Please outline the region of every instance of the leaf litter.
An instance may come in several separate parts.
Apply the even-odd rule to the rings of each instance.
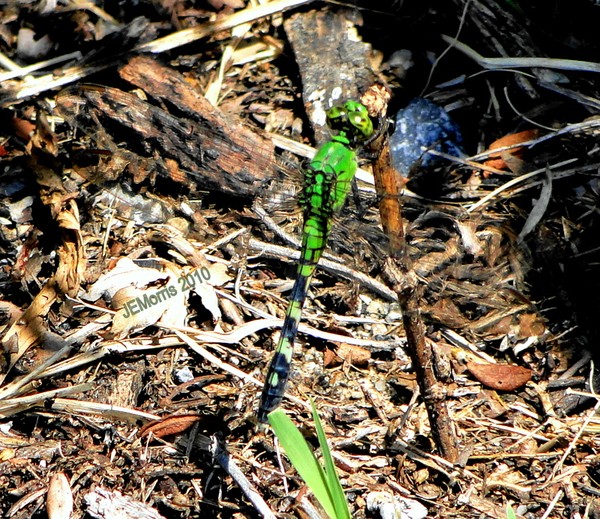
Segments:
[[[400,106],[421,95],[420,52],[436,54],[435,85],[424,92],[429,100],[455,108],[453,117],[463,128],[467,156],[445,163],[425,179],[425,191],[409,183],[404,212],[409,250],[424,291],[419,306],[447,374],[442,387],[461,445],[462,457],[454,465],[438,455],[403,345],[404,339],[395,304],[323,269],[317,274],[302,330],[305,342],[286,406],[297,422],[307,424],[306,394],[319,401],[354,516],[361,517],[374,496],[390,504],[399,496],[415,499],[427,508],[429,516],[505,517],[508,503],[520,517],[594,516],[598,451],[592,345],[598,336],[597,208],[599,188],[594,104],[597,94],[585,75],[594,70],[582,49],[590,46],[583,19],[598,14],[571,12],[571,61],[552,61],[553,50],[543,35],[529,32],[510,7],[491,2],[473,4],[457,0],[423,18],[415,7],[389,13],[388,18],[405,24],[404,46],[412,49],[417,68],[404,79],[395,78],[383,62],[381,69]],[[157,133],[135,138],[131,128],[110,129],[110,119],[102,119],[110,140],[100,144],[81,137],[78,150],[68,146],[61,126],[46,132],[26,150],[23,134],[3,141],[5,171],[31,179],[23,194],[42,203],[44,214],[20,212],[18,221],[3,220],[1,245],[9,261],[3,263],[4,359],[0,397],[1,485],[7,490],[0,504],[5,517],[37,517],[65,473],[73,491],[75,517],[100,517],[100,498],[158,517],[240,516],[296,514],[310,506],[293,476],[284,480],[270,439],[256,435],[251,419],[294,267],[272,246],[276,236],[252,213],[253,176],[223,176],[202,193],[164,184],[157,168],[173,177],[198,171]],[[224,64],[220,98],[250,125],[264,119],[264,106],[298,115],[279,126],[296,137],[303,111],[295,96],[304,92],[282,60],[271,62],[241,65]],[[66,175],[70,169],[108,176],[119,186],[128,170],[134,198],[155,199],[163,206],[155,221],[123,212],[133,199],[111,213],[99,213],[83,200],[86,186]],[[107,308],[118,291],[139,283],[135,295],[122,294],[121,303],[148,298],[169,283],[205,268],[212,282],[148,308],[140,321],[120,323]],[[64,54],[115,17],[132,15],[125,3],[122,12],[104,16],[83,10],[53,13],[49,33]],[[199,56],[172,50],[171,61],[198,90],[208,91],[226,32],[203,44],[203,67],[193,68]],[[361,36],[375,49],[392,54],[379,13],[366,11]],[[157,95],[153,100],[166,115],[160,120],[179,123],[182,140],[191,133],[187,116]],[[247,38],[281,38],[277,20],[258,22]],[[182,10],[180,5],[165,7],[192,30],[206,12]],[[47,96],[39,93],[15,108],[21,121],[33,120],[33,105]],[[531,130],[539,122],[540,137],[530,134],[498,151],[498,138]],[[549,15],[528,7],[519,14],[552,25]],[[28,85],[14,73],[7,90],[13,97]],[[93,78],[104,87],[123,89],[109,73]],[[332,344],[341,345],[339,358],[324,362],[323,356]],[[361,265],[360,257],[353,268],[378,276],[378,264]],[[443,35],[457,30],[461,16],[465,33],[444,43]],[[160,31],[175,17],[149,21]],[[67,25],[72,42],[65,42],[56,31]],[[31,12],[2,13],[25,22]],[[533,67],[551,67],[562,75],[550,76]],[[158,269],[143,262],[157,257],[164,262]],[[240,179],[244,189],[236,199],[231,194]],[[124,281],[113,279],[125,260]],[[21,199],[1,186],[11,204]],[[345,346],[360,341],[365,353]],[[470,375],[486,363],[486,375]],[[61,135],[55,156],[53,135]],[[94,293],[84,305],[83,292]],[[505,73],[485,73],[495,66]],[[452,59],[442,57],[446,44]]]

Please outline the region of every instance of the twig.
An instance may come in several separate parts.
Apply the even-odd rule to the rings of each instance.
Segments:
[[[550,483],[553,480],[557,473],[561,470],[563,465],[567,458],[575,448],[578,441],[583,434],[586,428],[592,420],[597,414],[600,407],[600,396],[596,393],[593,382],[594,368],[594,362],[592,361],[590,365],[590,391],[597,400],[595,405],[585,418],[574,437],[565,451],[559,462],[555,465],[549,478]]]
[[[551,516],[550,515],[552,511],[555,507],[559,500],[563,497],[564,493],[562,489],[560,491],[559,489],[549,505],[547,509],[541,518],[542,519],[546,519]]]
[[[77,400],[61,398],[57,398],[51,401],[50,408],[51,410],[70,413],[99,415],[106,419],[120,420],[131,424],[135,424],[140,421],[144,422],[149,421],[160,420],[160,416],[130,408],[97,402]],[[94,387],[90,385],[90,390]]]
[[[467,469],[461,469],[456,467],[448,460],[421,450],[400,439],[396,439],[392,446],[392,449],[396,449],[406,454],[412,460],[420,462],[425,466],[437,471],[447,476],[450,481],[453,477],[453,470],[459,470],[462,476],[466,476],[477,482],[481,482],[482,479]]]
[[[386,340],[360,339],[348,336],[323,331],[301,323],[299,327],[299,333],[327,341],[340,342],[363,347],[375,350],[387,350],[391,348],[396,348],[395,344],[390,346],[390,342],[395,342]],[[274,319],[271,315],[256,308],[251,305],[224,292],[216,290],[217,294],[222,297],[233,301],[263,319],[242,325],[247,326],[253,323],[263,323],[262,328],[273,327],[282,327],[283,319]],[[187,333],[194,334],[194,328],[183,329]]]
[[[382,297],[389,301],[396,301],[395,294],[388,287],[376,280],[364,274],[349,268],[339,263],[322,258],[319,262],[319,267],[325,270],[341,276],[352,281],[355,281]],[[252,238],[248,244],[252,249],[273,257],[284,257],[297,260],[301,254],[296,250],[292,250],[288,248],[266,243]]]
[[[501,193],[506,190],[529,179],[546,173],[547,169],[545,166],[544,168],[540,168],[534,171],[520,176],[513,179],[499,187],[475,203],[466,208],[467,212],[470,213],[481,207]],[[548,169],[552,170],[574,162],[578,159],[569,159],[548,167]]]
[[[451,462],[457,461],[459,454],[455,424],[450,415],[446,403],[446,393],[445,388],[438,380],[434,369],[437,364],[432,343],[426,340],[419,305],[420,296],[415,273],[411,270],[401,271],[396,263],[391,260],[386,263],[386,273],[394,285],[402,311],[404,326],[407,336],[408,351],[412,360],[418,384],[424,400],[434,441],[443,457]]]
[[[256,491],[253,486],[229,455],[227,451],[218,445],[214,448],[216,449],[215,459],[224,470],[229,474],[256,509],[264,518],[271,519],[275,519],[276,517],[262,497]]]
[[[490,58],[484,57],[465,44],[447,35],[441,35],[443,40],[447,43],[452,45],[458,50],[475,61],[484,68],[489,69],[530,68],[546,68],[562,70],[570,70],[584,72],[591,72],[600,73],[600,64],[595,62],[564,59],[532,57],[504,57]]]
[[[236,26],[268,16],[289,9],[311,2],[313,0],[280,0],[255,7],[242,10],[216,22],[211,22],[187,29],[185,29],[139,46],[135,50],[140,52],[162,53],[193,42],[208,36],[222,31],[231,29]]]
[[[53,390],[22,397],[2,400],[0,403],[0,417],[4,418],[26,410],[37,405],[43,406],[46,401],[51,401],[57,397],[67,395],[88,391],[94,388],[91,384],[79,384],[74,386]]]
[[[421,290],[418,279],[406,249],[404,231],[402,223],[402,211],[399,194],[404,182],[400,175],[391,165],[387,133],[384,126],[379,136],[370,143],[370,152],[378,157],[373,166],[376,190],[380,198],[380,212],[382,224],[390,243],[390,256],[383,265],[385,275],[393,287],[401,309],[408,349],[416,375],[418,385],[424,400],[434,441],[441,454],[452,463],[458,461],[458,449],[454,423],[449,415],[445,400],[445,392],[436,377],[434,369],[437,364],[431,343],[425,339],[424,326],[419,309]],[[383,114],[387,108],[387,102],[373,103]],[[378,97],[382,102],[385,98],[384,91]]]
[[[222,361],[217,357],[209,352],[192,339],[179,331],[176,331],[177,336],[195,352],[219,368],[239,378],[245,382],[253,384],[259,387],[263,387],[264,383],[240,370]],[[310,405],[306,402],[286,394],[288,399],[310,411]]]
[[[455,424],[449,414],[445,399],[446,395],[445,388],[437,379],[435,368],[438,364],[431,341],[425,339],[425,330],[419,307],[422,289],[406,249],[399,192],[403,183],[399,173],[391,166],[386,132],[384,128],[381,135],[371,143],[371,150],[378,158],[374,163],[374,174],[377,193],[380,195],[380,213],[383,227],[390,241],[390,256],[384,263],[384,274],[392,285],[400,306],[407,340],[408,352],[411,358],[418,385],[425,404],[434,441],[442,456],[452,463],[458,460],[459,455]]]
[[[68,345],[62,348],[55,353],[38,366],[31,372],[23,377],[12,382],[12,383],[0,388],[0,401],[7,399],[19,394],[20,390],[32,381],[37,379],[44,370],[53,365],[62,357],[69,354],[72,346]]]
[[[80,51],[74,52],[59,56],[24,67],[18,67],[7,72],[0,74],[0,83],[16,77],[22,77],[31,73],[45,68],[52,67],[62,62],[72,60],[77,60],[81,59],[82,55]]]

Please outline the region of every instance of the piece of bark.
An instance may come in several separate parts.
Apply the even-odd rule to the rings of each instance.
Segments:
[[[406,265],[397,258],[389,258],[385,265],[385,273],[392,283],[399,299],[407,341],[408,352],[411,358],[419,387],[424,400],[434,441],[443,457],[453,463],[457,461],[459,456],[458,443],[455,424],[449,413],[446,403],[446,386],[438,377],[438,357],[433,350],[433,342],[425,340],[425,328],[421,315],[419,304],[421,298],[417,278],[413,271],[406,269]]]
[[[182,76],[174,70],[162,66],[147,58],[135,58],[122,69],[122,75],[145,90],[149,96],[167,103],[170,111],[159,108],[133,95],[114,88],[87,85],[71,87],[62,91],[57,97],[56,112],[72,125],[87,133],[101,149],[110,152],[112,165],[104,168],[106,180],[114,180],[125,168],[131,172],[136,183],[157,175],[168,178],[193,193],[201,191],[214,191],[241,197],[252,197],[268,178],[273,178],[275,162],[272,142],[245,127],[238,121],[226,117],[186,84]],[[123,149],[118,143],[128,142],[127,149]]]
[[[97,395],[99,403],[105,401],[117,407],[134,408],[138,405],[139,397],[144,387],[143,376],[146,369],[144,360],[139,360],[132,363],[120,365],[115,381],[101,391],[105,393],[106,400],[102,399],[101,394]]]
[[[372,53],[371,45],[361,41],[354,24],[346,15],[348,11],[314,10],[307,13],[298,13],[283,24],[295,55],[302,78],[304,105],[315,132],[315,141],[320,144],[329,138],[329,132],[325,125],[325,111],[337,102],[349,99],[356,99],[376,80],[372,70],[370,58]]]

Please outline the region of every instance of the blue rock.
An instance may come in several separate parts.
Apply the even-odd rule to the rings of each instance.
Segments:
[[[390,150],[393,164],[397,170],[405,176],[409,176],[415,172],[415,168],[422,170],[439,164],[444,160],[427,153],[423,148],[430,149],[456,156],[464,156],[464,152],[461,150],[462,138],[459,127],[454,123],[445,110],[429,100],[421,98],[415,98],[404,108],[398,111],[396,117],[395,130],[390,139]]]

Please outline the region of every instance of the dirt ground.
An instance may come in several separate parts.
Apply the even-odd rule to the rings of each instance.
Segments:
[[[388,117],[419,97],[445,108],[462,133],[461,156],[440,156],[430,168],[422,160],[403,171],[402,228],[404,257],[394,264],[415,283],[404,302],[391,281],[388,243],[381,230],[371,172],[386,154],[361,153],[358,204],[350,204],[335,224],[329,252],[313,280],[295,348],[293,374],[282,406],[313,445],[317,445],[308,402],[312,397],[323,420],[353,517],[510,517],[509,507],[520,518],[600,517],[600,475],[595,360],[600,331],[599,130],[600,6],[591,1],[518,3],[487,0],[340,2],[279,1],[260,4],[237,0],[187,1],[53,2],[0,4],[0,268],[0,518],[72,518],[326,517],[268,431],[257,430],[255,417],[265,372],[275,346],[294,277],[300,214],[294,209],[303,161],[330,136],[321,119],[333,100],[358,98],[375,85],[389,95]],[[430,356],[420,364],[419,340]]]

